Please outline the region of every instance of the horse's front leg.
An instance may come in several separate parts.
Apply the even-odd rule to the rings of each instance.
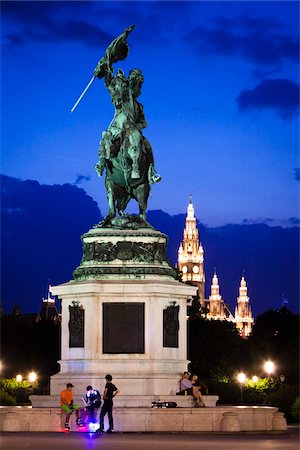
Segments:
[[[135,189],[135,196],[137,201],[139,205],[139,215],[142,219],[146,220],[146,213],[148,200],[150,189],[150,188],[149,184],[142,184]]]
[[[107,215],[100,224],[105,225],[109,223],[111,219],[115,217],[116,215],[115,199],[114,192],[112,184],[106,181],[105,185],[107,193],[107,198],[108,200],[109,210]]]
[[[129,202],[131,197],[130,196],[129,194],[124,193],[124,196],[120,199],[118,199],[117,204],[117,209],[120,216],[122,216],[124,215],[124,211]]]
[[[114,193],[113,188],[111,184],[110,183],[107,187],[107,196],[109,208],[108,216],[113,219],[116,215],[116,211]]]

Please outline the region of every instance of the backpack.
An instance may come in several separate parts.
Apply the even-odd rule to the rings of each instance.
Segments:
[[[101,396],[99,392],[100,391],[94,390],[94,392],[93,392],[95,396],[94,400],[93,401],[94,406],[95,408],[99,408],[100,407],[102,402],[101,401]]]

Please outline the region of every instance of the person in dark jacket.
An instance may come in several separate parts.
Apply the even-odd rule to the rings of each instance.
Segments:
[[[105,375],[106,383],[103,395],[103,404],[100,415],[100,427],[98,431],[99,433],[103,433],[104,429],[104,418],[106,414],[108,414],[109,424],[109,428],[106,433],[112,433],[113,431],[113,417],[112,413],[113,405],[113,397],[119,393],[119,391],[116,386],[112,383],[112,376],[109,374]]]
[[[101,396],[98,390],[94,390],[92,386],[90,384],[86,389],[86,393],[85,398],[86,408],[89,414],[89,422],[94,423],[98,422],[97,421],[96,419],[98,407],[99,409],[101,405]]]

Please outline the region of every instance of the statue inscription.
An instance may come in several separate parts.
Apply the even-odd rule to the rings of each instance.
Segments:
[[[114,303],[103,303],[103,353],[121,353],[144,353],[144,303],[128,303],[122,302],[118,303],[112,302]]]

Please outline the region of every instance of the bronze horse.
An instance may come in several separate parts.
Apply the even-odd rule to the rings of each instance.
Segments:
[[[108,214],[102,222],[102,225],[106,225],[115,217],[117,212],[120,216],[124,216],[124,211],[129,202],[132,198],[136,200],[139,206],[139,216],[145,220],[148,200],[150,190],[149,175],[152,165],[149,156],[149,149],[150,145],[147,139],[138,131],[134,128],[127,130],[126,136],[120,146],[116,145],[111,147],[110,158],[96,164],[96,170],[99,175],[102,175],[104,167],[106,168],[105,186],[107,193],[109,208]]]

